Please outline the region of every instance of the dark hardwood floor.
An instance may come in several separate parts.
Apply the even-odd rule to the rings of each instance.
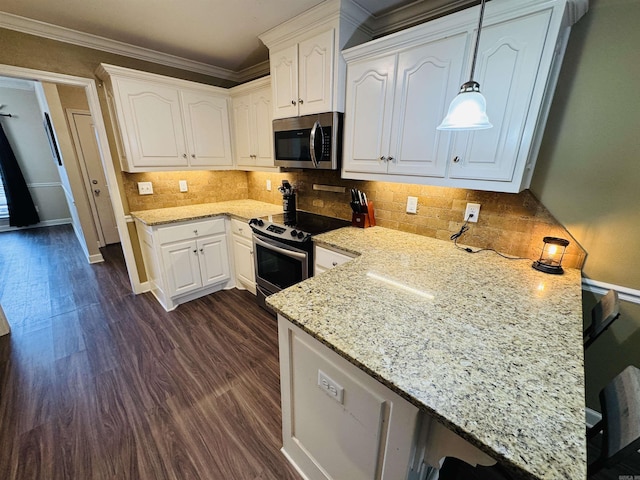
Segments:
[[[71,227],[65,226],[0,233],[0,299],[13,331],[0,340],[0,479],[300,479],[281,453],[281,425],[276,320],[255,305],[252,295],[238,290],[223,291],[181,306],[167,314],[150,294],[132,295],[119,244],[103,249],[104,264],[87,265]]]

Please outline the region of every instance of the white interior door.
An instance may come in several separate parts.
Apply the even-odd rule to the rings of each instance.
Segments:
[[[108,186],[102,165],[94,128],[93,121],[89,112],[69,109],[67,114],[75,147],[77,153],[98,235],[101,246],[119,242],[120,240],[113,210]]]

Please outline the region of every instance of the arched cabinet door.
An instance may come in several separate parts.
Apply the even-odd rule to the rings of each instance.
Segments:
[[[298,115],[298,44],[292,46],[276,52],[270,53],[270,72],[272,81],[273,97],[273,118],[283,118],[294,117]]]
[[[124,142],[127,147],[127,154],[130,163],[137,167],[188,166],[188,158],[178,89],[154,83],[124,78],[117,78],[120,105],[124,122],[123,130],[128,141]]]
[[[304,115],[331,111],[332,99],[334,36],[334,30],[332,29],[300,43],[298,47],[299,63],[299,115]]]
[[[527,137],[534,134],[525,127],[532,128],[540,110],[540,100],[532,102],[534,95],[542,95],[542,91],[536,89],[541,59],[553,10],[549,8],[535,13],[484,26],[481,35],[475,78],[480,84],[480,88],[487,101],[487,113],[494,128],[479,131],[454,133],[454,143],[451,159],[457,157],[457,161],[449,164],[449,177],[457,179],[477,179],[509,183],[523,172],[515,172],[516,165],[525,166],[529,150],[520,146],[528,144]]]
[[[389,150],[393,102],[396,54],[355,63],[348,66],[347,72],[346,107],[343,155],[343,170],[349,172],[363,172],[386,173]]]

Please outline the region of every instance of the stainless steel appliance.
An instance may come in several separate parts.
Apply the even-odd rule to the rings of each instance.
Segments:
[[[342,122],[343,114],[339,112],[330,112],[326,113],[290,118],[273,120],[275,165],[283,167],[334,170],[338,169],[340,157],[342,153]]]
[[[249,223],[253,231],[253,238],[257,296],[258,304],[270,311],[265,302],[266,297],[310,277],[313,270],[313,250],[312,235],[351,225],[349,221],[315,214],[298,210],[293,218],[280,214],[267,217],[251,219]]]

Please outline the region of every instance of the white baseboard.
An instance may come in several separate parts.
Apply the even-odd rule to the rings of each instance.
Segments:
[[[101,253],[97,253],[99,254],[89,255],[88,257],[89,263],[92,264],[104,262],[104,259]]]
[[[35,228],[47,227],[61,225],[72,224],[72,218],[62,218],[58,219],[48,220],[42,221],[36,224],[23,227],[19,227],[9,226],[7,218],[7,224],[0,223],[0,232],[13,231]]]

